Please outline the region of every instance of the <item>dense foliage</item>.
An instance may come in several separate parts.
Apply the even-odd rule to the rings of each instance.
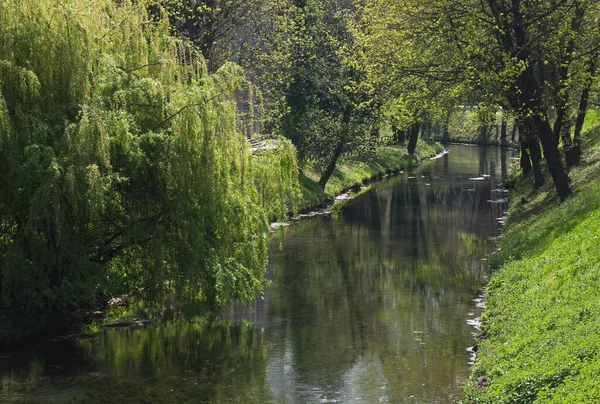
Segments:
[[[445,0],[425,2],[417,0],[402,1],[378,0],[363,3],[362,23],[356,25],[356,35],[363,51],[357,55],[357,62],[369,72],[367,83],[385,95],[386,112],[406,126],[424,119],[432,119],[446,126],[455,108],[462,105],[479,108],[481,125],[488,125],[490,118],[500,108],[509,113],[505,121],[516,118],[525,161],[534,167],[536,187],[544,183],[539,164],[543,154],[558,195],[563,199],[572,194],[563,158],[569,168],[577,163],[581,151],[580,134],[597,66],[599,32],[597,23],[599,16],[596,2],[588,0],[542,1],[513,0],[509,1],[489,0],[485,1],[467,0],[449,2]],[[571,136],[571,129],[576,120],[575,133]]]
[[[239,114],[239,94],[253,94],[241,68],[228,62],[212,74],[207,71],[204,58],[193,45],[172,36],[168,18],[157,18],[165,9],[141,1],[9,0],[0,3],[0,272],[2,321],[10,320],[23,328],[35,328],[76,309],[95,307],[103,297],[136,290],[156,299],[171,291],[206,303],[210,309],[221,306],[233,298],[249,301],[264,284],[268,219],[292,211],[297,188],[295,151],[288,141],[275,142],[254,159],[244,134],[255,114]]]
[[[586,110],[595,97],[599,31],[597,6],[594,0],[429,1],[361,0],[98,0],[23,1],[5,0],[0,5],[0,277],[4,314],[44,322],[75,309],[93,307],[110,295],[134,291],[159,298],[173,291],[216,308],[235,298],[248,301],[264,284],[266,222],[293,210],[298,195],[297,160],[316,183],[323,189],[309,191],[318,198],[340,171],[340,161],[368,159],[378,146],[394,144],[418,155],[417,140],[425,135],[448,141],[457,131],[483,143],[520,141],[523,173],[533,172],[536,189],[545,183],[541,162],[544,158],[557,193],[563,200],[572,194],[568,170],[578,163],[581,153],[581,130]],[[265,143],[253,152],[246,140],[259,134]]]
[[[261,123],[267,130],[289,138],[297,149],[301,161],[315,163],[319,166],[321,188],[325,187],[340,158],[358,155],[382,143],[379,135],[380,113],[375,94],[366,91],[358,85],[365,79],[365,71],[351,62],[349,56],[355,51],[353,34],[350,28],[352,22],[360,18],[360,12],[351,0],[306,1],[278,0],[257,1],[251,0],[220,1],[215,0],[157,0],[172,12],[170,20],[173,29],[200,49],[207,58],[209,70],[214,70],[230,59],[243,66],[249,77],[260,89],[264,97],[264,115]]]

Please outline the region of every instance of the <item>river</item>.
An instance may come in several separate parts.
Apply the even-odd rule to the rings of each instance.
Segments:
[[[131,327],[106,327],[91,338],[57,339],[0,354],[0,402],[55,403],[97,402],[192,403],[450,403],[469,373],[470,353],[483,307],[481,293],[488,271],[488,260],[501,233],[507,195],[501,184],[510,171],[513,152],[494,148],[452,145],[448,154],[422,164],[419,168],[376,182],[333,215],[318,215],[297,221],[273,236],[267,276],[273,283],[250,309],[234,304],[216,321],[190,316],[138,323]]]

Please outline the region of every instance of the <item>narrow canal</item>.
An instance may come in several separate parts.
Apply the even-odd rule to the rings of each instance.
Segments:
[[[234,304],[217,322],[194,318],[162,320],[125,327],[102,328],[94,338],[48,342],[0,356],[0,402],[55,403],[87,402],[210,403],[449,403],[469,374],[470,351],[482,309],[480,297],[488,269],[488,258],[501,231],[501,218],[508,205],[502,183],[510,171],[512,152],[499,149],[452,145],[449,154],[421,165],[418,169],[382,180],[348,203],[335,215],[319,215],[296,222],[273,237],[268,275],[273,283],[250,310]]]

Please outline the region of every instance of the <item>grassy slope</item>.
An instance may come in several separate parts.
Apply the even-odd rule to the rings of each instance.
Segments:
[[[302,167],[304,174],[300,176],[300,183],[302,194],[302,200],[300,204],[300,210],[305,210],[312,207],[318,206],[329,200],[334,196],[383,174],[417,165],[419,161],[434,156],[443,150],[443,146],[435,142],[419,139],[414,156],[409,156],[405,147],[383,146],[370,155],[345,158],[338,163],[337,167],[328,182],[324,193],[317,182],[320,176],[318,169],[313,164],[307,163]]]
[[[486,338],[480,343],[478,357],[472,373],[472,380],[465,388],[465,402],[513,403],[545,402],[568,403],[600,403],[600,275],[600,126],[594,126],[585,136],[584,151],[587,151],[581,164],[570,172],[575,195],[562,204],[556,201],[552,184],[532,195],[530,180],[518,178],[511,200],[518,201],[524,196],[529,200],[526,204],[513,203],[509,211],[508,227],[502,242],[502,249],[494,261],[496,269],[488,286],[489,295],[484,320]],[[594,123],[599,123],[596,115],[592,113]]]

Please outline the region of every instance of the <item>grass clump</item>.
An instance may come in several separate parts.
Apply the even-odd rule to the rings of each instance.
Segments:
[[[594,127],[586,133],[584,150],[588,150],[581,164],[571,172],[574,195],[562,204],[556,199],[550,185],[532,194],[530,179],[518,178],[511,199],[517,202],[522,197],[527,198],[527,203],[513,203],[509,211],[508,224],[501,250],[494,260],[494,272],[487,288],[488,292],[487,309],[484,315],[484,338],[479,345],[478,357],[472,371],[472,378],[465,387],[464,401],[482,403],[528,403],[532,402],[581,403],[600,402],[600,382],[597,376],[600,370],[600,231],[600,155],[597,140],[600,127]]]

